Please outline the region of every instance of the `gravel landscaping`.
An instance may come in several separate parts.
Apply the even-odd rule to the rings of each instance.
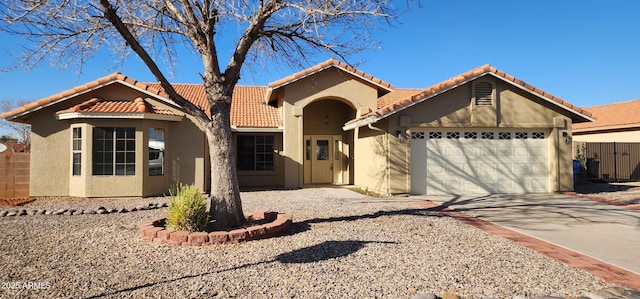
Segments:
[[[580,296],[612,285],[584,271],[573,268],[536,252],[470,227],[432,211],[420,209],[413,203],[398,199],[363,198],[355,193],[352,199],[337,197],[331,189],[318,188],[287,191],[242,192],[245,212],[264,209],[293,214],[294,222],[289,235],[237,244],[200,247],[177,247],[148,242],[139,237],[139,224],[166,214],[166,208],[121,213],[86,215],[26,215],[0,218],[0,283],[0,297],[25,297],[86,298],[105,297],[202,298],[411,298],[417,294],[449,292],[467,298],[512,298],[516,296]],[[72,200],[60,198],[48,201],[40,199],[21,207],[28,210],[41,209],[129,209],[150,203],[165,203],[167,199],[128,199]]]
[[[576,186],[576,192],[580,195],[585,195],[598,197],[617,202],[633,205],[640,204],[640,182],[628,182],[624,183],[592,183],[580,184]]]

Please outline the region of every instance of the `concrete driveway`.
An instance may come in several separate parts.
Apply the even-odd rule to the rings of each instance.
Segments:
[[[449,196],[417,196],[416,199],[425,199],[443,204],[454,209],[513,230],[538,238],[634,272],[640,274],[640,211],[609,205],[571,196],[551,194],[530,194],[524,195]]]

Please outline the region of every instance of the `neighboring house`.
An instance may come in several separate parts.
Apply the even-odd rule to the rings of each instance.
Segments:
[[[400,89],[334,59],[322,63],[265,86],[239,86],[235,88],[231,117],[240,186],[275,186],[294,188],[317,184],[351,184],[384,194],[460,194],[551,192],[573,190],[571,140],[571,124],[592,121],[589,113],[488,65],[477,68],[425,89]],[[31,196],[150,196],[164,193],[173,183],[188,183],[208,191],[210,167],[205,136],[193,118],[180,112],[157,83],[142,83],[119,73],[111,75],[0,115],[8,120],[32,124]],[[202,85],[197,84],[175,84],[177,91],[187,99],[206,110],[208,106]]]
[[[586,178],[610,182],[623,181],[640,181],[640,99],[622,102],[614,103],[586,108],[594,114],[595,122],[581,123],[574,126],[573,139],[577,159],[584,163],[586,170]]]
[[[573,132],[573,140],[580,142],[640,142],[640,100],[635,100],[615,103],[585,108],[593,114],[595,118],[594,122],[575,124]]]

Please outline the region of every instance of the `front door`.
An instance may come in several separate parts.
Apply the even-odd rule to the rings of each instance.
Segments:
[[[343,147],[342,142],[342,137],[338,135],[317,135],[315,136],[305,136],[305,183],[317,184],[330,183],[342,183],[342,152]]]

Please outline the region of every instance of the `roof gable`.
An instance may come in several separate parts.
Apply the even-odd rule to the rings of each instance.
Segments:
[[[132,101],[126,100],[105,100],[101,98],[93,98],[70,108],[56,112],[56,117],[59,119],[82,118],[98,118],[111,117],[115,114],[125,118],[135,118],[156,119],[177,121],[181,119],[183,115],[172,111],[154,106],[139,97]]]
[[[285,86],[306,78],[330,68],[336,68],[364,81],[365,82],[374,86],[378,91],[381,96],[394,90],[394,86],[373,76],[356,69],[349,65],[331,57],[330,59],[281,79],[273,82],[268,85],[268,91],[265,98],[265,102],[271,102],[273,92]]]
[[[113,84],[120,84],[140,91],[168,104],[175,105],[169,98],[158,83],[143,83],[117,72],[101,78],[17,108],[0,114],[0,117],[10,120],[14,120],[31,113],[106,86]],[[231,125],[235,127],[278,128],[283,126],[278,109],[263,102],[267,87],[251,86],[235,86],[231,110]],[[182,114],[155,107],[140,98],[144,102],[145,112],[135,111],[143,107],[136,104],[137,99],[133,101],[113,101],[96,98],[57,112],[58,116],[71,113],[90,113],[95,116],[97,112],[102,115],[112,113],[145,113],[153,115],[177,116]],[[186,99],[202,109],[209,115],[209,106],[203,84],[172,84],[177,92]]]
[[[0,114],[0,117],[10,120],[15,119],[27,114],[50,106],[108,85],[119,83],[138,90],[153,96],[158,96],[165,99],[168,98],[167,94],[146,84],[124,75],[118,72],[106,76],[71,89],[66,90],[61,92],[14,109]]]
[[[573,128],[575,132],[580,132],[613,129],[618,129],[636,127],[640,127],[640,99],[628,101],[608,104],[586,108],[596,116],[595,122],[575,124]]]
[[[373,123],[403,110],[430,99],[438,95],[465,84],[483,76],[493,76],[518,88],[541,98],[573,115],[574,121],[581,122],[592,121],[592,115],[588,111],[573,105],[547,92],[542,90],[486,64],[439,83],[433,85],[414,94],[389,103],[375,111],[362,115],[347,123],[343,128],[347,130]]]

